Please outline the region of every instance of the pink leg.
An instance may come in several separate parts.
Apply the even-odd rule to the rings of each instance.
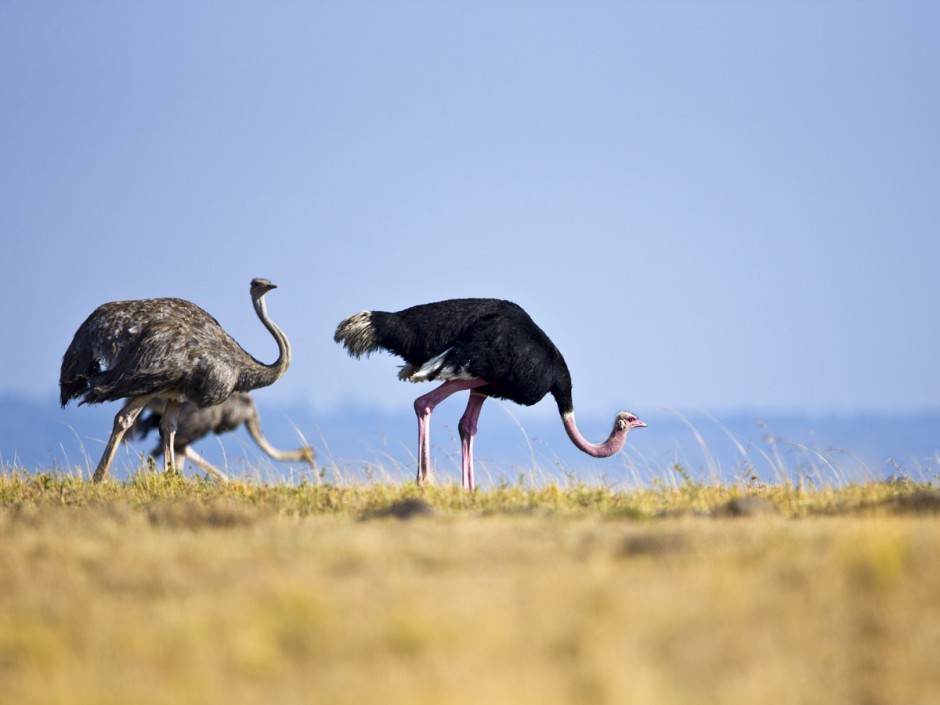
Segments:
[[[416,399],[414,403],[414,408],[418,419],[419,455],[418,470],[416,480],[419,485],[424,483],[428,478],[430,470],[430,456],[429,433],[431,415],[437,404],[456,392],[485,385],[488,381],[482,380],[449,380],[434,390]]]
[[[464,488],[473,491],[474,487],[473,468],[473,443],[477,430],[477,421],[483,404],[487,397],[483,394],[471,392],[467,407],[458,425],[459,432],[462,444],[462,483]]]

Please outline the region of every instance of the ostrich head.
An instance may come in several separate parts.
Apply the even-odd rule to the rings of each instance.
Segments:
[[[251,297],[254,301],[258,301],[262,297],[271,290],[278,287],[265,278],[256,278],[251,281],[250,288]]]
[[[647,427],[646,423],[639,420],[633,413],[625,411],[618,412],[615,422],[615,430],[626,431],[632,428]]]
[[[266,309],[266,303],[264,297],[271,290],[278,287],[265,278],[256,278],[251,280],[250,289],[250,293],[253,305],[257,314],[266,325],[270,325]]]

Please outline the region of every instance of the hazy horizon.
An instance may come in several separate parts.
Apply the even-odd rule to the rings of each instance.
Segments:
[[[558,419],[510,403],[491,401],[481,417],[476,450],[487,483],[499,478],[514,482],[519,476],[564,481],[571,477],[626,486],[676,476],[670,467],[677,462],[697,481],[745,481],[747,467],[752,467],[761,481],[792,480],[803,472],[810,481],[833,484],[903,475],[919,481],[935,481],[940,474],[940,411],[807,416],[742,411],[736,414],[712,414],[701,411],[656,410],[643,416],[651,426],[631,432],[624,451],[611,459],[591,459],[570,444]],[[317,451],[319,467],[327,468],[329,482],[338,467],[348,478],[367,479],[370,472],[393,472],[393,480],[411,481],[415,472],[416,422],[411,408],[393,411],[352,406],[321,413],[304,404],[286,404],[256,396],[265,434],[277,448],[298,448],[303,437]],[[0,394],[0,467],[20,466],[30,471],[83,469],[86,474],[95,467],[119,405],[115,404],[59,410],[57,403],[25,400]],[[211,462],[237,476],[267,479],[312,479],[302,463],[276,463],[262,453],[243,430],[197,441],[193,447]],[[459,480],[459,440],[455,429],[464,404],[450,399],[435,410],[431,433],[433,462],[443,481]],[[159,442],[153,434],[121,448],[114,472],[119,479]],[[599,440],[609,431],[612,415],[580,414],[579,421],[585,436]]]

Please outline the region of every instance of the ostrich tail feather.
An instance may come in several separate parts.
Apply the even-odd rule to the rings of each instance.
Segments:
[[[347,318],[339,324],[334,335],[334,341],[343,344],[350,355],[359,358],[372,352],[377,348],[376,336],[372,321],[372,311],[363,311]]]

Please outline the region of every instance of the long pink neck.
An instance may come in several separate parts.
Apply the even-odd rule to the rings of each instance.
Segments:
[[[627,430],[615,426],[607,440],[600,444],[592,444],[584,438],[577,428],[573,411],[562,416],[563,424],[568,435],[576,447],[593,457],[600,458],[608,457],[619,451],[623,446],[626,440]]]

